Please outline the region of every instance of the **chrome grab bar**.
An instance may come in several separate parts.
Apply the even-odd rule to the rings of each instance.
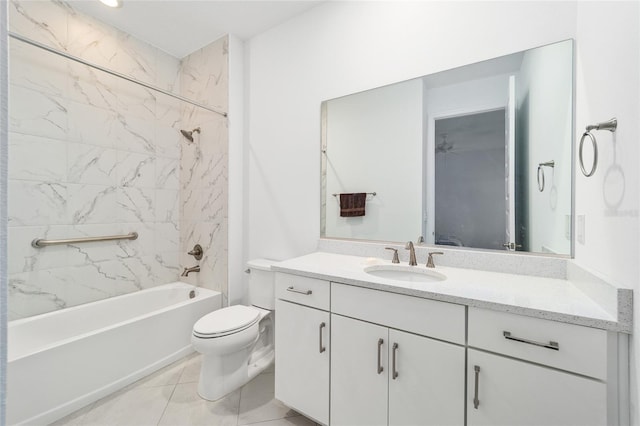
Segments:
[[[511,333],[507,331],[503,331],[503,335],[506,339],[515,341],[534,345],[554,350],[559,350],[559,345],[557,342],[551,341],[547,343],[535,341],[517,337],[511,335]]]
[[[294,289],[294,288],[292,285],[285,290],[292,292],[301,294],[306,295],[311,295],[313,291],[309,290],[303,291]]]
[[[120,240],[125,239],[130,240],[134,240],[138,238],[138,232],[133,232],[128,234],[122,235],[103,236],[93,237],[87,237],[55,240],[35,239],[31,242],[32,247],[37,248],[41,248],[46,246],[59,245],[63,245],[79,243],[83,243],[105,241]]]

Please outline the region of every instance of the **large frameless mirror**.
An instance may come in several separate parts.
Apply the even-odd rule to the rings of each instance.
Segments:
[[[573,40],[553,44],[322,102],[322,196],[321,237],[403,242],[422,238],[429,244],[497,250],[506,250],[568,255],[572,253],[572,226],[573,54]]]

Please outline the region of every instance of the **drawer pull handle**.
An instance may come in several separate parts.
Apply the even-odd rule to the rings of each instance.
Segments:
[[[309,290],[303,291],[294,289],[294,288],[292,285],[285,290],[292,292],[301,294],[306,295],[311,295],[313,291]]]
[[[480,403],[478,396],[479,390],[478,391],[479,385],[479,379],[480,367],[476,365],[474,366],[475,376],[475,389],[473,402],[474,404],[474,409],[478,409],[478,407]]]
[[[322,353],[327,349],[323,346],[322,333],[323,328],[326,326],[325,322],[322,322],[319,327],[319,352]]]
[[[392,379],[395,380],[399,375],[396,366],[396,353],[399,346],[398,343],[394,343],[392,347]]]
[[[381,337],[378,341],[377,364],[378,363],[377,369],[377,373],[380,374],[383,372],[383,368],[381,364],[381,348],[384,342],[384,341]]]
[[[530,340],[518,337],[512,336],[510,332],[506,331],[503,331],[503,335],[506,339],[516,341],[546,348],[553,350],[559,350],[559,345],[557,342],[551,341],[547,343]]]

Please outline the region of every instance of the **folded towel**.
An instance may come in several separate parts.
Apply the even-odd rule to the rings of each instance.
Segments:
[[[365,211],[366,193],[340,193],[340,217],[350,217],[365,216]]]

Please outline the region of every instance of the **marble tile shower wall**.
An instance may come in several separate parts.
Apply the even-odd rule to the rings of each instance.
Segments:
[[[9,316],[15,319],[105,298],[176,280],[180,271],[180,159],[183,140],[179,133],[184,112],[184,103],[17,41],[10,40],[9,226]],[[136,78],[175,92],[180,90],[180,61],[122,32],[76,12],[64,2],[10,1],[9,30]],[[29,243],[35,238],[63,238],[126,233],[139,232],[138,240],[113,243],[95,243],[34,249]]]
[[[201,134],[195,134],[195,143],[182,145],[180,181],[182,201],[182,212],[180,225],[181,257],[181,264],[190,266],[196,264],[194,259],[186,254],[197,243],[203,246],[204,256],[200,262],[201,272],[182,280],[223,292],[223,306],[227,305],[228,283],[228,225],[228,122],[225,117],[191,106],[186,107],[182,118],[183,124],[188,129],[201,128]],[[184,96],[221,111],[228,111],[228,37],[223,37],[188,56],[182,60],[181,77],[181,91]]]

